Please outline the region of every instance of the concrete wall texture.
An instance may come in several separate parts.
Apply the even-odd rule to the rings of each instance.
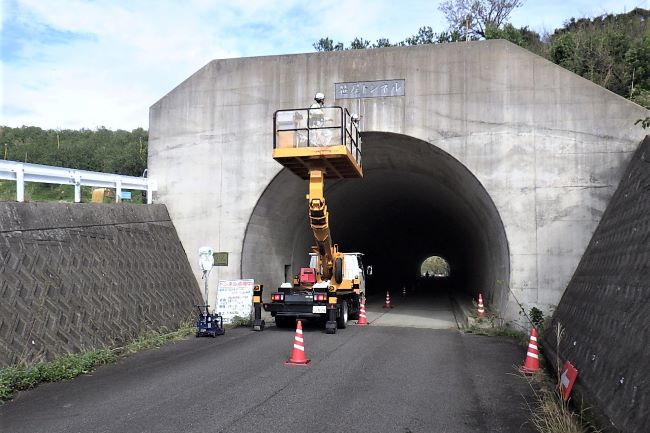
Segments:
[[[211,286],[220,278],[254,278],[269,288],[277,287],[304,260],[309,242],[304,195],[307,187],[271,159],[273,111],[310,105],[314,91],[324,91],[328,105],[342,105],[362,115],[365,179],[331,184],[333,230],[354,239],[346,249],[373,250],[375,271],[392,268],[392,274],[404,275],[419,266],[380,256],[390,250],[407,251],[411,245],[418,245],[417,261],[426,258],[423,236],[432,254],[439,249],[459,262],[452,270],[467,275],[458,289],[473,295],[482,290],[490,306],[509,319],[518,319],[517,299],[527,307],[536,305],[545,310],[557,304],[603,212],[644,132],[633,121],[648,115],[648,111],[519,47],[504,41],[479,42],[219,60],[212,61],[150,107],[149,170],[160,186],[157,200],[166,204],[192,264],[202,244],[230,253],[230,265],[213,272]],[[405,96],[334,100],[334,83],[405,79]],[[454,229],[424,233],[426,218]],[[356,232],[368,226],[369,236],[354,238]],[[388,242],[385,237],[394,228],[400,233]],[[397,209],[388,221],[381,218],[391,209]],[[352,202],[362,216],[348,210]]]
[[[164,205],[123,205],[36,203],[0,203],[0,366],[50,360],[58,355],[92,349],[119,345],[127,339],[150,329],[173,328],[189,318],[194,305],[200,302],[199,290],[183,249]]]
[[[584,406],[591,407],[594,414],[604,413],[606,424],[625,432],[647,432],[650,418],[650,378],[648,374],[650,363],[650,304],[648,300],[650,293],[650,136],[639,147],[616,192],[612,198],[563,296],[553,319],[553,327],[560,322],[566,331],[559,345],[560,362],[571,361],[580,372],[576,387],[580,394],[577,401],[584,397]],[[556,336],[552,327],[545,337],[544,348],[547,353],[554,353],[557,346]],[[548,356],[551,362],[556,364],[556,356]]]

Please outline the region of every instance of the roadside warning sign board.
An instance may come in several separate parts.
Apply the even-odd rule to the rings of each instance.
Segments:
[[[224,323],[228,324],[232,323],[232,319],[236,316],[246,319],[250,319],[252,311],[252,300],[254,283],[254,279],[244,279],[242,280],[219,280],[219,284],[217,290],[217,312],[222,315]]]

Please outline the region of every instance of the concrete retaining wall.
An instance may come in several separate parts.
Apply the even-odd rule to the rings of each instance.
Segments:
[[[592,406],[594,414],[603,413],[607,424],[615,431],[632,432],[647,431],[650,414],[650,377],[647,372],[650,365],[650,244],[650,137],[646,137],[635,154],[563,296],[553,319],[553,325],[559,322],[565,327],[565,334],[559,345],[560,361],[570,360],[579,370],[577,389],[587,406]],[[552,328],[545,339],[547,353],[555,353],[556,339]],[[555,356],[550,356],[550,362],[555,363]]]
[[[60,204],[56,203],[5,203],[0,203],[0,366],[49,360],[58,355],[94,348],[117,345],[129,338],[149,329],[170,328],[189,318],[193,306],[200,301],[200,291],[165,205]]]

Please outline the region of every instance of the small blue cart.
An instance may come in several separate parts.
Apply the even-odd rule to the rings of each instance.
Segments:
[[[225,330],[223,326],[223,317],[217,313],[209,313],[209,305],[197,305],[198,313],[196,324],[196,337],[209,336],[214,338],[218,335],[225,335]]]

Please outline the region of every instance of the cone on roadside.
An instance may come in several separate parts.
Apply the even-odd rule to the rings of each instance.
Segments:
[[[537,331],[534,326],[531,331],[526,357],[523,365],[520,370],[525,373],[535,373],[540,371],[539,358],[539,351],[537,341]]]
[[[478,306],[478,315],[479,317],[483,317],[485,315],[485,311],[482,296],[483,295],[479,293]]]
[[[291,355],[289,359],[284,363],[287,365],[306,365],[311,361],[305,356],[305,351],[302,326],[301,320],[297,320],[297,327],[294,339],[293,347]]]
[[[384,305],[383,307],[384,309],[393,308],[393,307],[391,304],[390,298],[390,294],[389,291],[387,291]]]
[[[406,288],[407,287],[403,286],[403,290],[402,293],[403,297],[406,297]]]
[[[360,305],[360,309],[359,316],[357,323],[357,325],[361,326],[365,326],[369,325],[366,314],[365,307],[365,298],[362,298]]]

